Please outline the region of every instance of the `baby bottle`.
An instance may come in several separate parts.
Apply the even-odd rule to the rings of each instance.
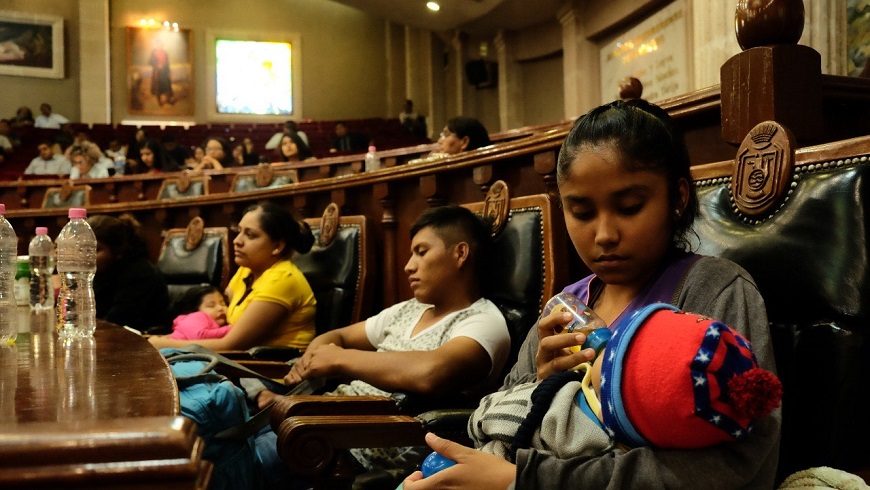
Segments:
[[[554,311],[568,312],[572,314],[573,320],[564,330],[568,332],[577,332],[585,334],[587,338],[583,345],[579,347],[571,347],[572,351],[576,352],[582,349],[591,348],[598,354],[606,345],[612,334],[607,325],[596,313],[573,294],[568,292],[561,292],[549,300],[546,304],[540,318],[546,317]]]

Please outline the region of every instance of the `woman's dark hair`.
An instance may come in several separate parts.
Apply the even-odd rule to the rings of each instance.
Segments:
[[[146,139],[138,150],[146,149],[150,150],[154,156],[153,168],[162,171],[173,171],[178,170],[172,161],[169,159],[163,146],[160,142],[154,139]],[[149,169],[143,164],[138,166],[141,170],[136,173],[146,172]],[[139,160],[141,163],[141,155],[139,155]]]
[[[465,150],[470,151],[491,144],[488,134],[488,132],[481,122],[474,118],[459,116],[448,120],[446,126],[449,131],[457,135],[460,139],[465,137],[469,137],[469,142]]]
[[[115,261],[134,259],[147,256],[147,250],[145,242],[141,234],[141,225],[131,214],[123,214],[118,217],[103,215],[94,215],[87,220],[94,232],[97,241],[102,244],[110,250]]]
[[[312,152],[308,146],[296,132],[290,132],[283,135],[281,140],[282,142],[284,137],[289,137],[297,147],[297,154],[296,158],[300,161],[302,161],[313,156]],[[280,161],[290,161],[283,153],[281,142],[280,141],[277,150]]]
[[[682,132],[676,127],[671,118],[663,109],[642,99],[620,100],[598,107],[577,119],[560,150],[557,167],[557,182],[562,183],[570,173],[570,168],[580,150],[606,146],[618,152],[622,158],[622,163],[629,170],[647,170],[664,174],[668,184],[670,210],[677,209],[679,202],[678,186],[681,179],[686,181],[689,187],[689,194],[685,210],[673,219],[673,240],[676,247],[688,250],[691,246],[688,237],[694,220],[698,213],[698,202],[690,171],[690,161]]]
[[[475,269],[479,287],[484,295],[491,289],[487,279],[493,276],[490,272],[493,266],[492,237],[488,220],[483,218],[464,207],[453,205],[447,205],[429,209],[421,214],[412,226],[409,235],[411,239],[423,229],[429,227],[449,246],[463,241],[469,244],[470,251],[469,258],[472,265]]]
[[[174,312],[175,316],[179,315],[192,313],[199,310],[203,297],[207,295],[215,292],[223,294],[218,288],[212,285],[200,285],[187,290],[177,301],[174,306]]]
[[[226,166],[233,166],[232,155],[232,150],[229,141],[222,137],[216,136],[212,136],[205,139],[202,146],[206,150],[209,141],[215,141],[219,143],[222,147],[224,155],[224,158],[220,160],[221,165]]]
[[[245,214],[260,209],[260,226],[267,235],[274,241],[284,241],[286,245],[280,256],[289,257],[293,251],[305,254],[311,249],[314,243],[314,237],[309,226],[303,221],[297,221],[289,210],[270,201],[261,201],[245,210]]]

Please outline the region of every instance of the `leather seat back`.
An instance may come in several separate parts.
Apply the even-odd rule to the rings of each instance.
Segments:
[[[509,210],[504,228],[494,236],[493,253],[496,263],[492,270],[492,277],[488,278],[487,296],[500,310],[505,318],[511,337],[511,353],[506,364],[506,371],[514,364],[520,347],[530,328],[535,324],[545,302],[556,293],[555,288],[564,284],[563,275],[558,272],[554,264],[566,262],[565,251],[564,225],[554,225],[554,209],[550,197],[545,194],[510,198]],[[483,211],[483,202],[466,205],[474,212]]]
[[[202,240],[194,249],[187,249],[186,229],[174,229],[167,231],[161,250],[157,265],[164,277],[168,287],[171,306],[186,292],[193,287],[206,284],[214,285],[222,291],[226,288],[229,265],[228,232],[225,227],[204,228]]]
[[[366,220],[364,216],[341,216],[339,220],[339,225],[332,242],[326,245],[320,244],[320,219],[307,220],[315,236],[315,244],[308,253],[296,255],[293,260],[306,277],[315,295],[317,302],[316,317],[315,321],[318,334],[332,329],[346,326],[361,320],[363,313],[364,286],[367,276]]]
[[[865,151],[855,154],[853,145],[846,154],[810,156],[798,162],[788,198],[773,215],[761,220],[746,219],[733,212],[728,177],[697,182],[702,215],[694,225],[700,240],[699,253],[725,257],[743,266],[754,278],[766,303],[778,372],[784,384],[783,417],[780,476],[814,466],[830,466],[847,470],[870,467],[870,458],[864,445],[870,434],[870,422],[864,413],[869,401],[867,383],[870,372],[870,351],[867,340],[870,316],[870,253],[867,243],[870,165],[866,156],[870,151],[870,138],[866,138]]]

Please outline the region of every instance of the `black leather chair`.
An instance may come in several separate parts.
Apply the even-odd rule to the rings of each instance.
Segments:
[[[317,299],[316,326],[318,334],[331,329],[349,325],[362,320],[368,281],[369,247],[366,242],[366,218],[362,216],[341,216],[334,239],[327,243],[322,243],[321,219],[306,219],[315,236],[315,244],[308,253],[297,255],[293,260],[306,277]]]
[[[870,469],[870,421],[865,412],[870,403],[868,384],[870,377],[870,249],[867,245],[870,192],[870,136],[798,151],[794,176],[786,181],[786,197],[771,207],[771,211],[754,217],[733,211],[731,167],[718,172],[698,172],[707,176],[697,182],[702,214],[694,226],[700,240],[700,253],[725,257],[743,266],[753,276],[766,302],[778,373],[784,383],[783,420],[779,477],[814,466],[829,466],[853,472]]]
[[[466,422],[471,410],[468,399],[451,401],[461,403],[457,408],[444,408],[416,416],[425,404],[433,401],[399,395],[392,398],[370,397],[289,397],[279,400],[272,412],[272,425],[278,435],[279,454],[293,473],[312,479],[316,488],[349,488],[354,476],[354,464],[346,450],[357,447],[382,447],[422,445],[425,432],[434,431],[457,440],[464,439]],[[546,302],[564,282],[561,269],[556,268],[555,263],[565,263],[565,246],[564,225],[552,223],[558,217],[550,197],[544,194],[510,199],[505,198],[501,206],[478,203],[467,205],[470,209],[490,216],[504,210],[501,220],[506,226],[494,239],[499,264],[512,264],[514,267],[501,267],[492,279],[493,289],[489,296],[505,315],[512,336],[513,354],[507,363],[506,370],[512,365],[518,348]],[[373,479],[368,473],[366,488],[396,487],[386,474]]]
[[[206,284],[214,285],[223,291],[227,285],[229,268],[228,229],[224,227],[204,227],[202,219],[197,217],[193,219],[187,228],[170,229],[166,231],[157,264],[158,268],[163,274],[168,287],[171,306],[186,292],[193,287]]]

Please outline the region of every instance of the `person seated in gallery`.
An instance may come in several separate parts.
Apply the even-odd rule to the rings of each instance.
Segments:
[[[40,110],[41,114],[34,119],[34,127],[38,128],[55,129],[60,129],[65,124],[70,123],[69,119],[62,115],[52,112],[52,106],[47,103],[41,103]]]
[[[369,138],[363,134],[349,131],[347,125],[343,122],[338,122],[335,127],[334,132],[335,136],[330,147],[330,153],[339,152],[351,153],[356,152],[363,152],[367,149]]]
[[[438,139],[436,149],[426,156],[412,161],[408,163],[419,163],[442,158],[477,149],[491,144],[487,130],[479,120],[470,117],[458,116],[448,120]]]
[[[489,228],[482,219],[466,208],[451,205],[429,209],[420,216],[411,228],[411,256],[404,268],[414,297],[385,309],[364,321],[323,333],[314,339],[284,379],[287,385],[295,386],[305,381],[310,385],[329,379],[352,380],[335,388],[330,394],[388,396],[393,392],[406,392],[429,397],[437,397],[455,393],[465,393],[475,396],[497,382],[510,349],[510,337],[505,320],[498,308],[486,298],[488,271],[491,266],[491,239]],[[353,456],[366,467],[409,469],[420,460],[420,448],[354,449]],[[275,453],[276,441],[274,432],[260,434],[257,440],[267,478],[286,479],[281,462]],[[262,390],[257,397],[258,406],[264,407],[279,395]]]
[[[21,106],[16,111],[16,115],[10,119],[10,123],[13,129],[17,130],[21,130],[35,126],[34,125],[34,119],[32,111],[28,106]]]
[[[93,284],[97,318],[142,330],[168,324],[169,293],[164,278],[156,266],[149,261],[140,223],[132,215],[123,214],[118,217],[103,215],[95,215],[88,218],[97,241],[96,273]]]
[[[298,135],[292,133],[283,135],[278,151],[277,162],[292,162],[303,161],[313,157],[311,150]]]
[[[25,175],[70,175],[71,167],[70,161],[60,154],[55,154],[53,147],[53,143],[49,140],[44,140],[39,143],[37,148],[39,155],[32,160],[24,172]]]
[[[89,178],[87,179],[110,177],[109,168],[113,168],[110,160],[106,163],[105,158],[97,145],[89,141],[85,141],[81,143],[72,145],[69,152],[71,165],[70,175],[70,179]]]
[[[200,162],[191,169],[196,170],[208,170],[206,169],[220,170],[225,167],[229,167],[233,165],[232,158],[231,149],[228,141],[221,137],[209,137],[206,141],[204,145],[205,154]]]
[[[291,120],[287,120],[284,124],[282,131],[273,134],[267,142],[264,147],[265,150],[277,150],[284,135],[291,134],[295,134],[307,145],[309,145],[309,140],[307,134],[303,131],[299,130],[295,121]]]

